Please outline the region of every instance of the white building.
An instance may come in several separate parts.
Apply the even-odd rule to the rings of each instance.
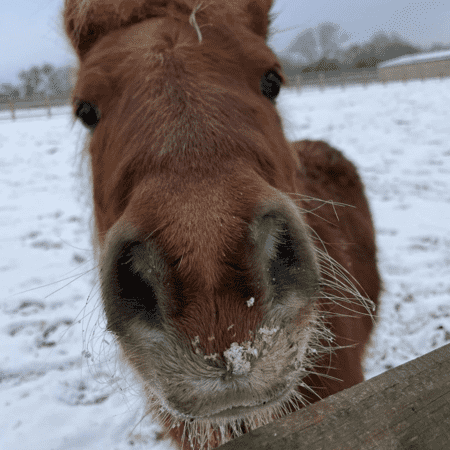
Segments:
[[[417,78],[446,77],[450,76],[450,49],[444,51],[440,51],[403,56],[386,61],[377,65],[378,77],[381,81],[388,81],[412,79]]]

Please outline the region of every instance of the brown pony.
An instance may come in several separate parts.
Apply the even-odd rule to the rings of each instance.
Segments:
[[[125,358],[140,379],[149,411],[162,422],[167,434],[183,449],[211,449],[245,432],[314,401],[363,381],[362,358],[372,327],[380,287],[372,222],[362,184],[354,166],[339,152],[323,142],[302,141],[290,145],[285,139],[274,102],[283,82],[280,64],[266,44],[271,0],[65,0],[64,27],[79,58],[80,67],[73,97],[75,115],[91,132],[88,145],[91,162],[102,297],[108,330],[114,335]]]

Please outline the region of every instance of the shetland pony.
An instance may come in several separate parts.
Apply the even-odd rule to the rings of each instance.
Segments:
[[[213,448],[243,433],[336,392],[363,381],[362,359],[372,328],[380,288],[373,226],[363,186],[355,168],[342,154],[324,142],[303,141],[290,144],[285,139],[274,102],[284,81],[279,61],[266,44],[271,0],[65,0],[64,16],[65,30],[79,58],[79,72],[73,94],[74,115],[91,131],[87,145],[92,167],[93,197],[103,305],[109,331],[114,335],[123,355],[141,382],[149,414],[158,418],[170,438],[183,450]]]

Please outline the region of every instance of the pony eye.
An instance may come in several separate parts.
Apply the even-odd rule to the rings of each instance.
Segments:
[[[263,95],[273,102],[278,95],[280,91],[282,80],[281,76],[274,70],[270,70],[264,74],[260,81],[260,89]]]
[[[101,115],[100,110],[93,104],[89,102],[83,101],[77,101],[75,114],[81,121],[85,127],[92,131],[94,130],[100,119]]]

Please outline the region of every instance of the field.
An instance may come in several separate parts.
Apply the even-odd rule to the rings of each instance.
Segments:
[[[90,241],[90,205],[88,177],[80,157],[84,134],[80,124],[72,126],[69,107],[62,107],[50,120],[44,116],[0,121],[0,284],[2,288],[0,296],[0,448],[9,450],[128,449],[167,450],[168,442],[156,442],[158,427],[147,418],[140,422],[143,410],[139,397],[139,387],[125,368],[116,362],[116,352],[112,338],[103,332],[104,322],[99,309],[99,293]],[[280,96],[278,105],[283,117],[286,133],[290,139],[323,139],[344,152],[357,166],[365,183],[376,226],[379,264],[384,283],[380,319],[366,363],[366,379],[450,342],[450,79],[432,80],[382,85],[354,86],[346,88],[306,89],[299,92],[286,90]]]

